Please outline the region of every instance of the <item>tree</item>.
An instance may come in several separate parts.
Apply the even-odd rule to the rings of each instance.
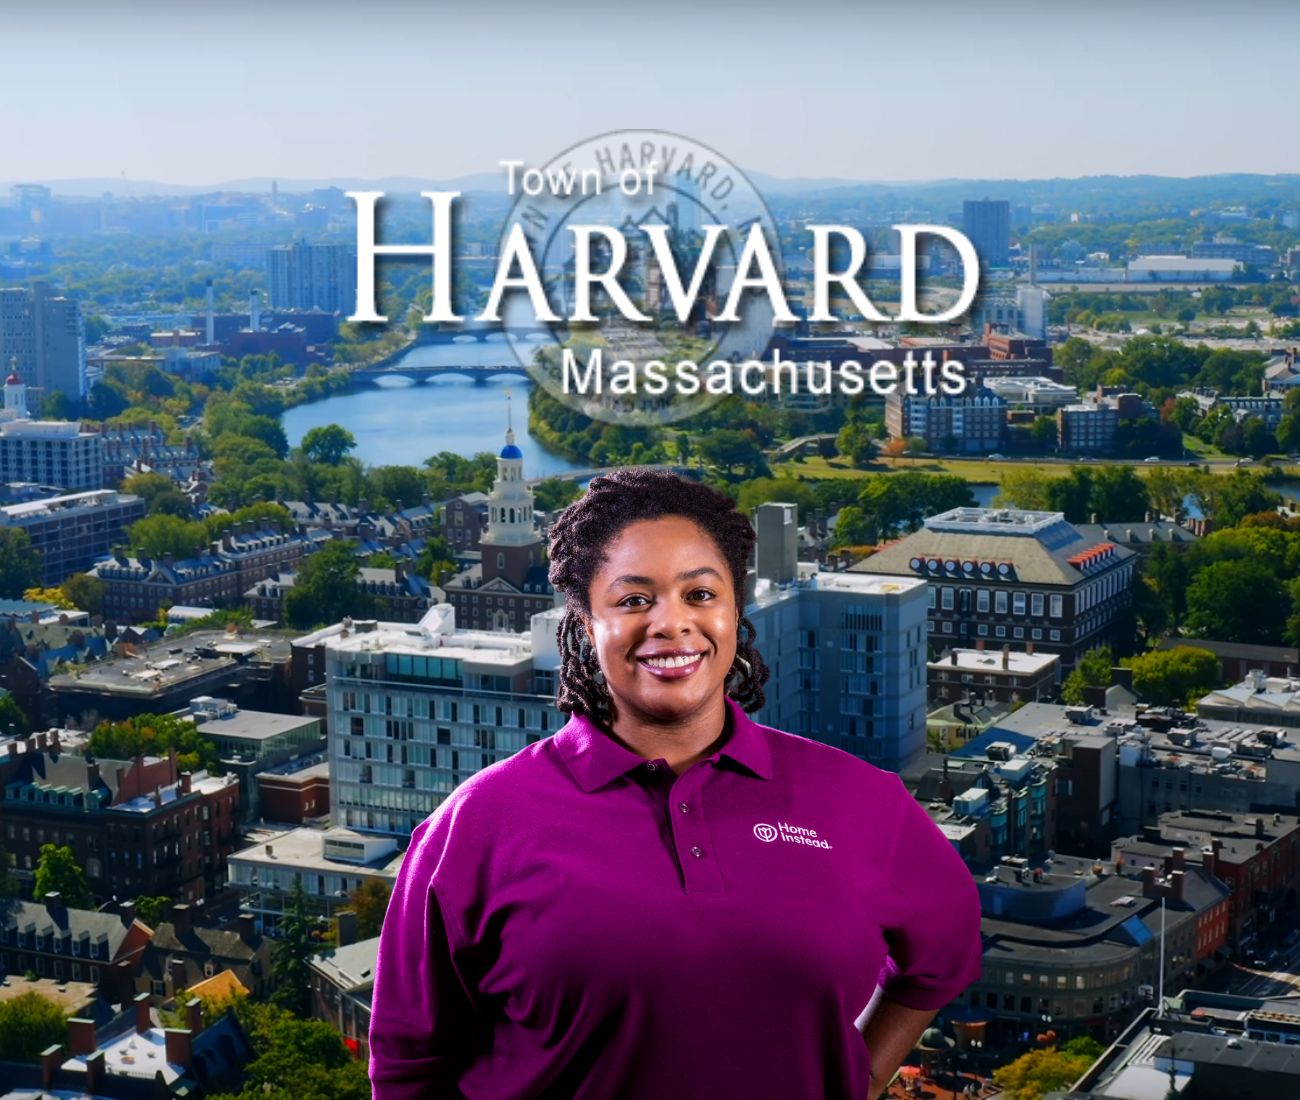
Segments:
[[[138,754],[166,757],[173,748],[177,751],[178,766],[183,772],[215,768],[219,757],[215,744],[202,735],[192,720],[170,714],[142,714],[121,721],[103,723],[90,735],[89,746],[91,756],[112,759],[131,759]]]
[[[357,915],[357,937],[362,940],[380,936],[391,894],[391,889],[387,884],[374,878],[368,878],[363,880],[361,885],[349,895],[347,908]]]
[[[93,898],[82,869],[76,862],[71,847],[65,845],[59,846],[48,843],[41,846],[34,878],[34,897],[40,899],[50,892],[58,892],[64,905],[77,909],[94,909]]]
[[[205,526],[202,522],[185,520],[179,517],[168,515],[152,515],[138,521],[128,528],[128,536],[131,546],[139,553],[153,559],[159,559],[169,554],[177,558],[186,558],[196,555],[206,548],[209,540]]]
[[[730,475],[739,467],[743,477],[767,476],[769,472],[763,452],[759,444],[750,433],[731,429],[716,429],[698,441],[696,448],[700,457],[705,463],[722,468]]]
[[[105,588],[104,582],[90,574],[76,574],[65,580],[61,588],[73,606],[94,616],[102,613]]]
[[[74,609],[74,605],[65,592],[61,587],[45,587],[37,586],[25,590],[21,599],[31,602],[46,604],[58,609],[67,610]]]
[[[407,465],[372,467],[367,471],[366,478],[367,497],[372,507],[379,508],[400,506],[407,509],[421,503],[427,491],[427,476],[418,467]]]
[[[1261,418],[1257,417],[1248,417],[1242,425],[1243,433],[1243,445],[1247,454],[1257,459],[1261,458],[1277,449],[1278,441]]]
[[[335,623],[347,616],[364,617],[372,612],[372,602],[359,588],[360,566],[352,545],[336,539],[304,559],[298,567],[294,585],[284,599],[285,618],[294,627],[304,629],[320,623]]]
[[[1174,704],[1182,706],[1214,689],[1220,679],[1220,668],[1217,657],[1206,650],[1190,646],[1179,646],[1166,650],[1156,650],[1130,659],[1124,663],[1133,670],[1133,687],[1148,702],[1162,705]]]
[[[877,450],[876,443],[867,427],[859,421],[852,420],[845,423],[836,436],[835,444],[838,454],[845,458],[855,467],[860,469],[868,466],[876,456]]]
[[[338,465],[348,453],[357,447],[355,437],[347,430],[335,423],[310,429],[304,436],[300,446],[303,453],[311,460],[334,466]]]
[[[1048,492],[1049,478],[1037,467],[1030,465],[1009,466],[1001,475],[999,492],[995,502],[1000,506],[1039,511],[1049,510],[1051,505]]]
[[[1096,513],[1103,522],[1140,521],[1150,509],[1151,503],[1147,488],[1132,466],[1106,465],[1093,472],[1089,505],[1090,513]]]
[[[124,479],[119,487],[122,492],[138,496],[144,500],[147,512],[152,515],[155,511],[155,502],[161,495],[176,493],[176,483],[166,476],[151,472],[146,472],[133,475]]]
[[[1084,699],[1084,689],[1088,687],[1109,687],[1111,682],[1112,653],[1109,647],[1098,647],[1085,652],[1062,685],[1062,700],[1068,704],[1081,704]]]
[[[441,584],[446,577],[453,575],[456,571],[455,555],[445,538],[439,535],[431,535],[426,540],[416,562],[416,570],[419,575],[427,578],[435,585]]]
[[[31,725],[27,715],[19,705],[13,696],[6,691],[0,699],[0,731],[20,737],[26,737],[31,731]]]
[[[169,896],[153,896],[141,895],[135,899],[136,914],[137,918],[150,928],[155,928],[167,919],[172,900]]]
[[[310,1015],[310,961],[328,945],[322,942],[321,920],[307,911],[307,897],[300,875],[295,875],[278,927],[280,934],[273,951],[272,970],[275,988],[271,998],[273,1003],[305,1018]]]
[[[1007,1100],[1040,1100],[1050,1092],[1066,1089],[1085,1072],[1096,1058],[1096,1054],[1076,1049],[1071,1051],[1068,1047],[1060,1050],[1054,1047],[1030,1051],[1010,1063],[995,1070],[993,1076],[994,1081],[1003,1091],[1001,1095]]]
[[[860,506],[846,505],[839,510],[830,549],[837,549],[844,546],[861,546],[873,543],[878,539],[878,530],[873,519],[868,517]]]
[[[10,872],[15,862],[14,856],[5,849],[2,839],[0,841],[0,903],[6,898],[13,897],[18,891],[17,883],[10,877]]]
[[[581,496],[582,491],[575,480],[566,478],[550,477],[537,482],[533,487],[535,506],[542,511],[552,514],[556,513]],[[684,433],[678,433],[679,447],[683,438],[687,438]],[[686,459],[680,459],[684,463]]]
[[[241,996],[222,999],[201,999],[205,1026],[231,1011],[252,1043],[255,1056],[246,1069],[244,1089],[238,1094],[208,1093],[209,1100],[371,1100],[366,1063],[357,1058],[334,1027],[324,1021],[299,1019],[282,1007]]]
[[[1031,424],[1029,433],[1031,439],[1037,447],[1043,450],[1051,450],[1056,446],[1058,435],[1057,423],[1052,417],[1039,415]]]
[[[67,1037],[66,1015],[59,1004],[33,991],[25,993],[11,1000],[0,1003],[0,1061],[36,1062],[47,1047],[64,1044]]]
[[[39,584],[41,572],[41,560],[26,530],[14,527],[0,527],[0,597],[8,599],[18,599],[25,590]]]
[[[1279,581],[1270,569],[1254,559],[1217,561],[1205,567],[1192,580],[1187,590],[1187,611],[1186,630],[1190,635],[1222,641],[1275,645],[1280,642],[1286,624],[1287,608],[1279,596]]]
[[[203,521],[208,539],[215,541],[228,531],[238,528],[242,523],[251,523],[255,528],[286,532],[294,528],[293,516],[283,504],[262,501],[240,507],[230,513],[219,513],[208,516]]]
[[[1048,484],[1046,489],[1050,510],[1062,512],[1069,523],[1089,523],[1093,489],[1093,479],[1092,472],[1085,468],[1075,467],[1065,477],[1052,479]]]
[[[896,466],[898,458],[907,453],[908,449],[908,440],[901,438],[892,438],[885,443],[880,452],[890,459],[892,464]]]

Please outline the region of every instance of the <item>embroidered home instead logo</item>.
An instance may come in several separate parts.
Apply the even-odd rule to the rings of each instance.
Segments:
[[[756,838],[766,843],[779,841],[830,850],[832,846],[828,840],[819,837],[816,830],[792,825],[785,822],[778,822],[775,826],[765,823],[758,823],[752,828]]]

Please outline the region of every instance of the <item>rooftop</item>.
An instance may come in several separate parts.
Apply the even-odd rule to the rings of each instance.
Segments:
[[[1030,675],[1042,673],[1053,665],[1059,663],[1059,655],[1044,653],[1030,653],[1018,650],[1009,651],[968,649],[950,649],[928,664],[931,669],[955,668],[961,671],[988,673],[1005,672],[1010,675]]]
[[[130,505],[141,501],[140,496],[109,490],[95,490],[31,501],[0,507],[0,522],[18,522],[23,520],[66,512],[112,506]]]
[[[327,955],[314,959],[311,965],[325,975],[334,984],[344,989],[353,989],[373,985],[379,946],[379,936],[334,949]]]
[[[170,1085],[186,1072],[184,1067],[168,1062],[166,1058],[166,1037],[163,1029],[152,1027],[140,1034],[132,1027],[110,1039],[99,1042],[98,1049],[104,1053],[104,1068],[107,1073],[131,1077],[153,1078],[160,1073],[164,1082]],[[86,1071],[86,1055],[74,1055],[63,1062],[63,1069]]]
[[[264,843],[259,843],[234,853],[230,860],[269,866],[284,866],[309,870],[334,871],[349,868],[355,873],[366,872],[395,878],[403,858],[393,838],[357,833],[345,828],[337,827],[326,830],[300,828],[277,834]]]
[[[56,690],[89,691],[118,695],[147,697],[162,694],[188,681],[201,679],[233,669],[241,663],[286,663],[290,655],[290,634],[265,631],[242,635],[219,630],[193,632],[179,637],[166,637],[129,655],[114,657],[50,678],[50,686]]]
[[[200,733],[219,737],[263,741],[314,725],[319,727],[321,719],[311,716],[287,715],[240,709],[235,708],[228,716],[196,722]]]

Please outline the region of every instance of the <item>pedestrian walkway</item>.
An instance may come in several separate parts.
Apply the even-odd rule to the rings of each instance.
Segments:
[[[1000,1095],[1001,1091],[988,1079],[972,1073],[962,1073],[957,1075],[943,1074],[933,1078],[922,1073],[914,1076],[900,1076],[890,1086],[885,1096],[890,1100],[968,1100],[985,1100]]]

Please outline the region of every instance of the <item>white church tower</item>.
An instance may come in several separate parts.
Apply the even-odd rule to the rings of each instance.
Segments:
[[[4,389],[4,407],[6,420],[23,419],[28,419],[30,415],[27,408],[26,387],[17,369],[17,361],[15,357],[11,362],[11,371],[5,382]]]
[[[498,455],[496,479],[488,503],[489,511],[488,524],[481,538],[485,571],[489,557],[496,548],[534,546],[540,542],[540,533],[535,519],[533,490],[524,479],[523,466],[523,453],[515,443],[511,415],[509,394],[507,394],[507,428],[504,446]]]

